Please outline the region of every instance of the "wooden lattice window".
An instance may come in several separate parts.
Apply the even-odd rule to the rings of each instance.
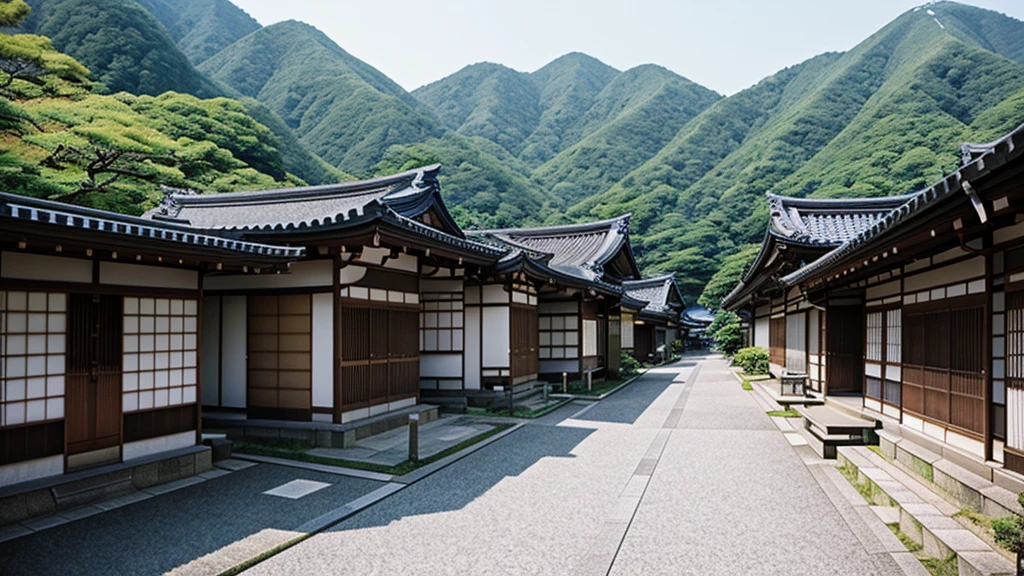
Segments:
[[[0,291],[0,427],[13,426],[64,418],[67,306],[67,295],[59,293]]]
[[[197,401],[198,331],[198,301],[193,299],[145,298],[125,297],[123,304],[123,411],[128,412],[192,404]]]
[[[421,293],[421,311],[419,316],[420,338],[420,350],[426,352],[437,352],[462,351],[464,344],[464,305],[462,292],[442,292],[438,293]]]

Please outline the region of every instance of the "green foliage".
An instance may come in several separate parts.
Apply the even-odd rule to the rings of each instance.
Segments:
[[[1018,514],[1014,514],[1005,518],[997,518],[992,520],[992,527],[994,531],[996,542],[1010,552],[1020,556],[1024,555],[1024,517]],[[1024,507],[1024,492],[1018,496],[1018,502]]]
[[[753,262],[760,250],[760,245],[754,244],[749,244],[739,248],[737,252],[722,258],[722,264],[705,286],[698,300],[698,305],[711,309],[718,308],[723,299],[737,286],[748,266]]]
[[[368,174],[390,146],[419,143],[443,134],[444,128],[429,110],[383,74],[344,51],[322,33],[311,26],[293,21],[286,21],[260,29],[236,42],[202,63],[200,70],[244,95],[258,100],[280,116],[306,146],[330,164],[360,175]]]
[[[136,0],[163,24],[181,50],[193,64],[198,65],[236,41],[259,29],[261,25],[243,10],[227,0]]]
[[[0,101],[0,189],[38,197],[57,198],[105,209],[137,214],[152,206],[161,197],[160,184],[215,192],[251,188],[270,188],[303,183],[285,171],[274,133],[247,114],[243,104],[224,98],[201,100],[193,96],[169,92],[159,96],[107,95],[91,94],[63,78],[80,79],[82,67],[69,57],[44,51],[46,62],[64,62],[62,73],[45,76],[54,89],[39,93],[34,84],[17,80],[11,88],[19,94],[19,101]],[[44,37],[0,34],[0,54],[10,54],[28,47],[49,47]]]
[[[720,310],[707,331],[708,336],[714,340],[718,350],[727,356],[732,356],[743,346],[744,334],[740,317],[731,311]]]
[[[491,151],[506,156],[502,158],[487,152],[488,143],[480,138],[468,139],[453,133],[420,144],[390,147],[373,170],[374,174],[384,175],[439,162],[448,168],[441,173],[440,180],[444,197],[459,225],[472,229],[499,228],[539,224],[548,212],[544,205],[545,197],[534,189],[523,174],[514,170],[515,159],[500,149]]]
[[[623,351],[620,354],[620,375],[623,377],[631,377],[637,374],[641,368],[640,362],[630,353]]]
[[[568,206],[605,191],[662,149],[688,121],[721,97],[717,94],[659,66],[643,65],[619,74],[595,99],[594,105],[581,119],[580,139],[534,171],[533,178],[546,190],[551,190],[556,198]]]
[[[764,375],[769,373],[769,365],[770,359],[768,351],[761,347],[748,347],[739,349],[733,357],[733,364],[740,366],[743,370],[744,374],[752,376],[757,375]]]
[[[0,85],[6,86],[14,95],[24,97],[45,92],[51,94],[58,92],[63,83],[85,84],[90,71],[73,58],[57,51],[47,37],[25,34],[0,34]]]
[[[19,25],[31,13],[31,7],[22,0],[0,0],[0,28],[5,27],[14,27]]]
[[[92,71],[94,79],[110,93],[125,91],[135,94],[155,95],[171,90],[207,97],[221,95],[222,91],[195,70],[167,32],[153,16],[133,0],[29,0],[35,12],[25,23],[23,30],[49,37],[57,49],[75,58]]]

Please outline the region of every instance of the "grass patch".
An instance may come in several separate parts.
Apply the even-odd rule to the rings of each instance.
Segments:
[[[754,389],[753,388],[750,381],[746,379],[744,379],[741,384],[743,390],[747,391],[751,391]]]
[[[952,553],[944,559],[924,558],[919,559],[922,565],[934,576],[958,576],[959,572],[958,567],[958,560],[955,553]]]
[[[595,384],[592,390],[588,390],[585,381],[580,380],[574,381],[569,383],[569,388],[568,393],[577,395],[590,396],[599,396],[613,390],[621,385],[635,376],[629,376],[629,377],[606,380],[598,384]],[[638,373],[636,376],[638,376],[642,373]]]
[[[398,476],[406,474],[456,453],[514,426],[510,423],[495,424],[495,428],[472,437],[441,452],[415,462],[407,461],[391,466],[312,455],[307,452],[314,447],[307,443],[296,440],[280,439],[267,439],[256,442],[243,442],[233,449],[237,453],[290,459],[304,462],[349,468]]]
[[[311,537],[314,534],[304,534],[258,555],[220,573],[218,576],[236,576],[277,554]]]
[[[887,454],[884,453],[879,446],[871,445],[867,446],[867,448],[887,461],[891,461]]]
[[[921,564],[934,576],[958,576],[959,572],[958,565],[958,560],[955,553],[950,553],[945,559],[939,559],[927,557],[923,557],[921,554],[923,547],[901,531],[898,523],[887,524],[889,528],[905,547],[909,551],[914,554]]]
[[[742,378],[749,381],[762,381],[774,379],[774,377],[770,374],[748,374],[741,371],[739,373]]]
[[[785,410],[778,410],[766,412],[770,417],[793,418],[802,418],[802,415],[794,409],[790,407]]]
[[[858,471],[855,467],[845,464],[836,468],[850,483],[861,495],[869,504],[875,505],[873,491],[869,483],[862,483],[858,482]]]
[[[992,530],[992,518],[974,510],[966,508],[964,508],[953,515],[953,518],[965,518],[973,524],[986,530]]]
[[[916,554],[921,551],[923,547],[901,531],[898,523],[886,524],[889,528],[905,547],[909,551]]]

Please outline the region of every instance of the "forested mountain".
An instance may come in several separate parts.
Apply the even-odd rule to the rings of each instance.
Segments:
[[[192,94],[203,98],[223,95],[222,91],[196,70],[177,46],[169,33],[150,12],[133,0],[27,0],[33,11],[19,30],[49,37],[57,49],[74,57],[93,72],[92,80],[101,84],[104,90],[111,93],[123,91],[139,95],[157,95],[170,90]]]
[[[717,103],[686,125],[666,148],[603,194],[581,202],[569,212],[573,218],[596,217],[633,209],[644,264],[649,270],[681,272],[688,293],[694,294],[719,266],[721,259],[746,243],[759,242],[767,214],[762,194],[767,190],[794,195],[833,196],[898,194],[916,190],[956,166],[958,143],[965,140],[987,140],[1024,122],[1020,90],[1024,89],[1024,69],[1018,61],[1024,22],[950,2],[908,12],[846,54],[826,54],[781,72],[740,93]]]
[[[365,172],[380,160],[388,146],[421,142],[444,133],[444,128],[434,115],[399,86],[377,70],[346,52],[313,26],[294,21],[287,21],[263,28],[233,44],[201,65],[200,70],[244,95],[259,100],[280,116],[295,132],[302,142],[329,163],[356,172]]]
[[[621,72],[585,54],[570,53],[531,73],[491,63],[474,64],[410,93],[309,25],[291,21],[264,27],[226,0],[30,0],[35,12],[21,29],[51,36],[55,45],[88,66],[101,91],[134,93],[16,104],[30,119],[17,121],[15,141],[30,147],[42,141],[27,128],[42,119],[76,136],[90,131],[80,125],[100,110],[118,112],[103,122],[124,122],[168,135],[180,120],[163,125],[152,116],[183,113],[202,127],[219,108],[231,112],[230,133],[263,143],[274,153],[247,158],[226,140],[210,141],[241,165],[221,164],[218,177],[176,176],[181,184],[217,190],[299,178],[313,183],[379,174],[439,161],[443,164],[442,189],[460,223],[472,228],[576,221],[633,212],[634,246],[647,273],[674,271],[692,299],[720,268],[709,292],[710,303],[732,282],[763,233],[767,214],[764,191],[803,196],[890,195],[918,189],[955,166],[959,141],[992,139],[1024,121],[1024,23],[987,10],[942,1],[909,11],[848,52],[823,54],[775,73],[749,88],[725,98],[661,67],[645,65]],[[12,173],[40,185],[46,180],[27,167],[6,171],[11,155],[0,157],[0,186],[16,186]],[[224,95],[235,100],[190,100],[180,94],[157,96],[170,89],[202,97]],[[1,124],[0,138],[10,141],[11,125]],[[57,106],[60,117],[44,111]],[[59,174],[42,171],[59,183]]]
[[[236,41],[259,29],[261,25],[243,10],[226,0],[136,0],[157,18],[169,32],[179,48],[194,65],[198,65]]]

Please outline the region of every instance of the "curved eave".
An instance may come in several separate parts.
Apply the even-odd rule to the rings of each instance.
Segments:
[[[71,229],[80,235],[96,235],[129,241],[171,245],[208,254],[249,258],[257,257],[270,261],[277,260],[284,262],[300,259],[306,251],[300,248],[244,241],[219,235],[203,233],[189,227],[177,224],[161,222],[99,210],[5,193],[0,193],[0,219],[8,219],[37,227],[42,231],[51,231],[56,235],[67,235]]]
[[[995,169],[1020,156],[1024,149],[1024,124],[992,145],[991,149],[933,185],[915,195],[907,202],[895,209],[869,229],[810,264],[782,278],[784,285],[790,286],[828,275],[835,269],[843,269],[859,260],[879,242],[891,235],[895,229],[919,218],[931,208],[946,199],[956,196],[963,191],[962,181],[971,182],[986,176]]]

